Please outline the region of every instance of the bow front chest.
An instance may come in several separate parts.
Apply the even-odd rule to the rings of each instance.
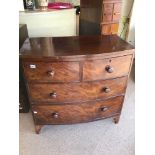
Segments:
[[[129,44],[117,36],[113,35],[105,36],[100,35],[96,36],[78,36],[72,37],[30,38],[25,41],[20,51],[20,59],[26,84],[35,125],[36,133],[39,133],[43,125],[66,124],[70,124],[88,122],[112,117],[115,123],[118,123],[120,116],[126,90],[128,78],[131,68],[134,55],[134,48]]]

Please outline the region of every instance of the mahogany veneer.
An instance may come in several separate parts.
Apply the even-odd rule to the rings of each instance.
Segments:
[[[26,40],[20,51],[20,60],[21,60],[30,101],[31,103],[32,112],[35,124],[36,133],[39,133],[43,125],[54,124],[69,124],[87,122],[112,117],[115,123],[118,123],[122,108],[129,75],[134,55],[134,47],[115,35],[105,36],[99,35],[97,36],[87,36],[65,37],[43,38],[31,38]]]

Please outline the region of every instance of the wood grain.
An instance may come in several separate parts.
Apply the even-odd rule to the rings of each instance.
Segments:
[[[84,62],[83,73],[83,79],[84,81],[95,80],[111,78],[119,77],[125,75],[127,75],[129,70],[130,64],[132,59],[132,55],[128,55],[128,56],[114,58],[101,60],[90,61],[86,61]],[[105,68],[107,67],[105,66],[109,66],[113,67],[114,70],[113,73],[108,73]]]
[[[45,82],[64,82],[79,81],[79,63],[77,62],[54,62],[50,63],[42,62],[25,62],[24,65],[25,76],[28,81]],[[53,77],[52,75],[51,77],[48,73],[49,71],[53,71],[54,73]],[[30,68],[30,65],[34,65],[37,67],[35,68]]]
[[[50,104],[60,103],[61,104],[64,102],[68,102],[87,101],[99,99],[103,99],[111,97],[120,95],[125,93],[125,90],[127,82],[127,77],[121,77],[123,78],[119,78],[110,80],[106,80],[90,82],[75,83],[63,84],[29,84],[29,91],[30,97],[33,102],[33,103],[46,102],[50,102]],[[56,97],[54,96],[55,97],[50,96],[50,92],[51,93],[54,92],[56,93]],[[110,92],[105,92],[105,88],[111,89],[110,90]]]
[[[34,117],[36,125],[37,124],[69,124],[86,122],[95,120],[102,119],[108,117],[112,117],[110,116],[116,115],[120,112],[124,96],[120,96],[106,101],[98,102],[91,102],[79,104],[71,105],[67,104],[69,105],[45,105],[37,106],[33,105],[32,108],[33,113],[35,112]],[[58,115],[58,117],[54,118],[55,113],[59,114]],[[107,108],[105,111],[101,109],[105,108],[106,106]]]

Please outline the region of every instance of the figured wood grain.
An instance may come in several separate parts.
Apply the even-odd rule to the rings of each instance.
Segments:
[[[24,65],[25,78],[29,81],[42,82],[62,82],[79,81],[79,63],[77,62],[51,62],[48,63],[44,62],[25,62]],[[52,75],[51,77],[48,73],[49,71],[53,71],[54,73],[53,77]],[[35,68],[30,68],[30,65],[34,65],[37,67]]]
[[[50,102],[50,104],[55,103],[53,104],[58,103],[62,104],[64,102],[70,102],[83,101],[87,101],[99,99],[103,99],[119,95],[125,93],[125,90],[127,82],[127,77],[121,77],[123,78],[119,78],[110,80],[106,80],[90,82],[75,83],[61,84],[29,84],[29,92],[32,102],[38,104],[36,103],[43,102]],[[52,97],[51,98],[50,93],[54,92],[56,93],[56,97]],[[110,90],[110,92],[105,92],[105,88],[111,89]]]
[[[83,79],[84,81],[95,80],[111,78],[119,77],[125,75],[127,75],[129,71],[130,65],[132,59],[132,55],[126,55],[128,56],[114,58],[101,60],[90,61],[86,61],[84,62],[83,73]],[[105,68],[107,67],[105,66],[109,66],[113,67],[114,70],[113,73],[108,73]]]
[[[34,105],[32,107],[32,111],[35,112],[34,117],[36,125],[37,124],[69,124],[85,122],[96,120],[108,117],[110,117],[119,113],[120,113],[121,108],[124,96],[120,96],[109,100],[108,100],[100,102],[91,102],[79,104],[71,105],[73,104],[63,105],[42,105],[38,106]],[[101,109],[105,108],[106,107],[108,108],[104,111]],[[59,116],[55,118],[54,115],[54,114],[56,114]]]

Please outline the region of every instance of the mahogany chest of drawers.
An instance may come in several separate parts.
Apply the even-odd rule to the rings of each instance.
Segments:
[[[87,122],[112,117],[115,123],[118,123],[122,108],[129,75],[134,55],[134,48],[129,44],[117,36],[113,35],[105,36],[100,35],[96,36],[85,36],[65,37],[43,38],[31,38],[26,40],[20,51],[20,59],[22,63],[25,81],[27,86],[28,93],[35,125],[36,133],[39,133],[43,125],[65,124],[69,124]]]

